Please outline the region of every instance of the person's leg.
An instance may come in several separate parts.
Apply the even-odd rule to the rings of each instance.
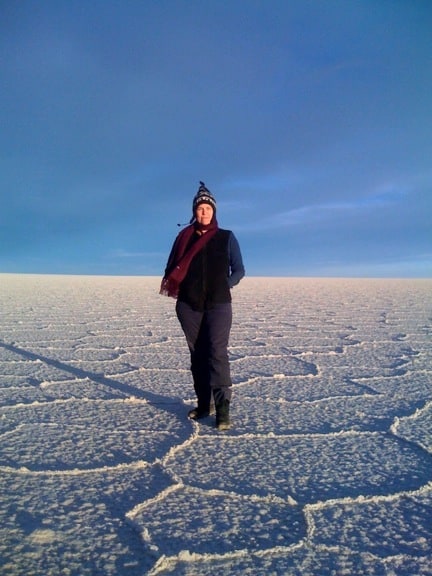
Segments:
[[[211,411],[212,395],[210,380],[209,351],[209,342],[206,322],[202,321],[193,352],[191,354],[192,373],[194,382],[194,387],[198,401],[198,410],[204,414]]]
[[[176,313],[183,331],[185,335],[190,353],[191,361],[191,369],[198,406],[196,411],[190,411],[190,417],[195,418],[205,417],[210,411],[211,396],[210,379],[208,359],[208,345],[207,328],[206,324],[203,320],[204,313],[192,309],[189,305],[178,301],[176,305]]]
[[[217,426],[221,429],[229,428],[229,406],[232,395],[232,382],[231,378],[228,351],[229,338],[232,322],[232,308],[231,303],[225,303],[216,306],[206,312],[205,317],[208,335],[209,353],[210,383],[214,398],[216,408]]]

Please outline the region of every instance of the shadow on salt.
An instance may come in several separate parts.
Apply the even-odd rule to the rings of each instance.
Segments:
[[[152,464],[164,457],[171,448],[187,441],[193,433],[192,423],[185,418],[185,407],[181,400],[138,388],[100,374],[89,372],[53,359],[24,350],[10,344],[0,343],[2,348],[19,355],[29,361],[39,361],[49,366],[73,375],[82,380],[88,379],[116,393],[110,400],[73,399],[18,405],[1,409],[8,414],[1,424],[1,431],[4,435],[0,449],[0,465],[15,469],[23,468],[33,471],[55,471],[90,470],[139,463]]]

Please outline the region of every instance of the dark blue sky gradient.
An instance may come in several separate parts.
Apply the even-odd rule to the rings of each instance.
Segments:
[[[240,242],[248,275],[311,276],[432,276],[432,3],[418,0],[279,0],[185,1],[39,0],[0,3],[0,122],[0,164],[2,179],[0,222],[0,272],[161,275],[178,223],[189,221],[192,198],[202,179],[217,198],[219,225],[234,230]]]

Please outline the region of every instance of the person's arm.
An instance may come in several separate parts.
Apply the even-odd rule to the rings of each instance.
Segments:
[[[228,248],[229,254],[230,270],[230,274],[228,279],[229,287],[231,288],[238,284],[245,274],[245,269],[243,263],[242,257],[239,244],[236,238],[232,232],[230,233]]]

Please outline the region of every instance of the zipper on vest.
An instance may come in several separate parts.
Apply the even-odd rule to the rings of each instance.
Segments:
[[[207,300],[207,288],[208,290],[207,281],[207,269],[208,265],[207,250],[207,245],[205,245],[203,249],[202,266],[202,280],[203,300],[203,304],[205,304]]]

